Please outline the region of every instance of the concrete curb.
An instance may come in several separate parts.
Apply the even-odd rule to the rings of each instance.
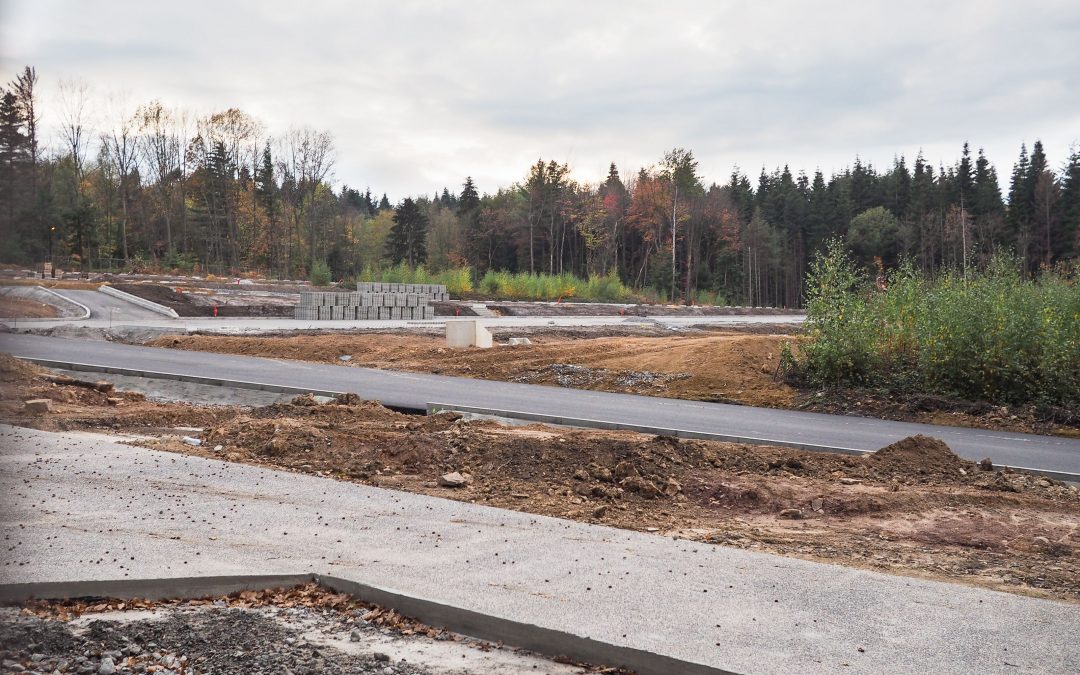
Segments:
[[[83,313],[81,316],[69,317],[57,317],[50,320],[61,321],[84,320],[89,318],[91,314],[91,310],[86,306],[51,289],[43,286],[38,286],[39,289],[58,298],[64,302],[74,305],[81,309]]]
[[[346,392],[341,392],[237,380],[229,380],[209,377],[154,371],[146,371],[137,369],[60,361],[27,357],[17,357],[47,368],[59,368],[76,371],[105,373],[155,379],[161,379],[214,386],[256,390],[277,393],[301,395],[309,393],[318,396],[333,397]]]
[[[810,452],[827,452],[854,455],[870,454],[872,451],[836,446],[800,443],[800,442],[712,433],[588,419],[518,411],[513,411],[438,403],[427,403],[427,414],[442,412],[453,412],[523,420],[556,425],[607,430],[623,430],[656,435],[698,440],[704,440],[787,447]]]
[[[730,671],[624,646],[599,641],[586,637],[451,606],[388,589],[380,588],[341,578],[315,575],[315,580],[322,585],[336,591],[346,593],[358,599],[391,608],[427,624],[491,642],[498,642],[551,657],[568,657],[576,661],[599,665],[625,667],[641,675],[669,675],[673,673],[692,675],[730,675]]]
[[[14,604],[34,599],[62,599],[86,597],[107,597],[127,600],[138,598],[153,600],[172,598],[191,598],[226,595],[247,590],[259,590],[278,587],[290,587],[306,583],[312,580],[311,574],[289,575],[271,575],[192,577],[149,579],[20,583],[0,585],[0,603]]]
[[[563,426],[611,430],[619,430],[689,439],[787,447],[808,452],[826,452],[859,456],[871,454],[875,451],[835,446],[802,443],[798,442],[693,431],[561,416],[439,403],[427,403],[427,413],[452,412],[521,420]],[[1067,482],[1080,482],[1080,474],[1010,465],[995,465],[995,469],[1009,469],[1020,472],[1044,476]]]
[[[180,318],[176,311],[168,307],[125,292],[114,288],[108,285],[102,285],[97,289],[101,292],[116,298],[126,301],[162,315],[172,318]]]
[[[551,657],[567,657],[579,662],[628,668],[642,675],[667,675],[671,673],[684,673],[690,675],[732,675],[729,671],[637,649],[481,613],[338,577],[307,574],[294,575],[267,575],[24,583],[0,585],[0,604],[15,604],[34,599],[63,599],[89,597],[154,600],[171,598],[188,599],[226,595],[242,591],[292,587],[313,581],[331,590],[350,595],[361,601],[378,604],[430,625],[491,642],[497,642]]]

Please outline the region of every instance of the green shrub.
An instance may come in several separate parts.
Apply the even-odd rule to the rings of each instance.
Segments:
[[[331,270],[326,262],[321,260],[314,263],[309,274],[309,280],[313,286],[328,286],[331,282]]]
[[[966,276],[951,271],[931,280],[905,263],[888,276],[887,289],[876,289],[847,255],[840,243],[833,241],[811,267],[807,290],[807,326],[809,339],[803,346],[797,371],[815,385],[872,384],[899,390],[916,390],[1003,403],[1042,402],[1060,404],[1080,404],[1080,291],[1073,270],[1063,268],[1045,272],[1036,279],[1025,278],[1015,260],[996,258],[984,269],[971,272]]]

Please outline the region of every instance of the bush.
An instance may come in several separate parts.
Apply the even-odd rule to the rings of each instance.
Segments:
[[[309,274],[309,280],[313,286],[328,286],[331,282],[331,270],[326,262],[321,260],[314,263]]]
[[[1025,278],[1017,262],[999,256],[984,269],[964,275],[952,271],[932,280],[905,263],[888,276],[887,290],[877,290],[847,255],[840,243],[833,241],[812,266],[807,287],[807,326],[810,339],[803,347],[796,371],[816,385],[873,384],[897,390],[923,391],[1002,403],[1045,403],[1070,405],[1080,403],[1080,293],[1074,269],[1047,270],[1036,279]]]

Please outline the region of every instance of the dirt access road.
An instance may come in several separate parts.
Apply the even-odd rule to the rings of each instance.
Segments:
[[[273,467],[475,503],[881,571],[972,584],[995,589],[1080,602],[1080,489],[1044,478],[991,470],[958,458],[940,442],[925,438],[906,440],[865,458],[777,448],[679,440],[621,432],[591,432],[533,426],[507,427],[488,422],[467,422],[451,414],[426,417],[403,415],[351,396],[327,405],[305,396],[288,403],[258,408],[206,407],[148,402],[139,394],[123,394],[74,382],[52,382],[43,370],[0,354],[0,422],[51,430],[84,429],[148,435],[151,447]],[[54,403],[51,413],[35,414],[24,411],[23,400],[46,397]],[[466,479],[463,487],[441,487],[439,478],[456,470]],[[195,434],[202,439],[200,446],[187,445],[180,437]]]
[[[787,342],[797,349],[800,338],[791,326],[746,326],[735,329],[687,329],[675,334],[663,327],[597,327],[574,329],[536,328],[492,328],[497,340],[526,335],[534,344],[486,349],[448,349],[441,334],[417,332],[321,332],[313,334],[277,336],[223,336],[194,334],[159,337],[145,344],[151,346],[439,374],[675,398],[861,416],[940,425],[1080,436],[1080,413],[1062,410],[1044,411],[1031,406],[1010,408],[977,402],[967,402],[921,394],[901,396],[870,390],[800,391],[778,377],[782,346]]]

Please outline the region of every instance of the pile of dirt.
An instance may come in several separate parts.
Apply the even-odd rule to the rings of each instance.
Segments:
[[[112,283],[113,288],[173,309],[180,316],[184,317],[207,316],[212,316],[212,309],[208,307],[202,307],[193,302],[184,294],[179,292],[168,286],[156,283]]]
[[[920,434],[902,439],[878,450],[867,457],[867,461],[879,469],[897,474],[902,473],[923,475],[954,476],[962,471],[975,470],[975,465],[958,457],[943,441]]]
[[[0,381],[7,382],[23,382],[42,375],[46,373],[45,369],[39,367],[29,362],[17,358],[6,353],[0,352]]]

